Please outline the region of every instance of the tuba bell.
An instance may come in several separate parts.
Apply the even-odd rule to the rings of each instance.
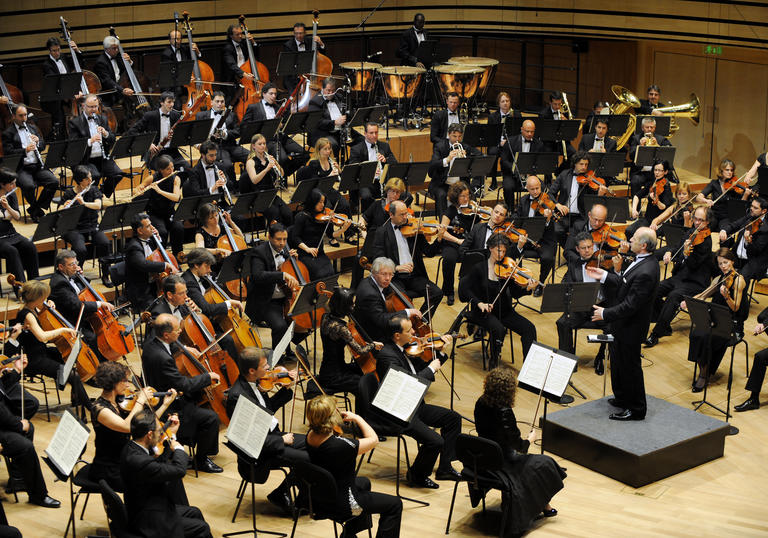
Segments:
[[[639,99],[630,91],[625,87],[618,85],[612,85],[611,90],[617,101],[610,106],[609,113],[616,115],[625,113],[629,115],[629,122],[626,130],[620,137],[613,137],[616,141],[617,146],[616,151],[620,150],[628,141],[634,133],[636,125],[636,116],[633,109],[641,107]]]
[[[659,113],[665,116],[671,116],[670,129],[669,137],[674,136],[679,129],[679,125],[675,120],[679,118],[685,117],[689,118],[694,125],[698,126],[700,118],[700,102],[695,93],[691,93],[689,97],[689,102],[678,105],[672,105],[655,109],[653,113]]]

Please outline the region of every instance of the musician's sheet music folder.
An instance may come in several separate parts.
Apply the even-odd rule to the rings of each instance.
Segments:
[[[518,386],[538,395],[543,385],[545,396],[550,399],[559,399],[567,388],[569,382],[577,363],[577,356],[542,344],[534,342],[531,346],[518,376]]]
[[[65,410],[54,434],[45,452],[48,462],[65,477],[70,476],[85,447],[89,437],[90,430],[77,419],[70,410]]]
[[[428,388],[430,383],[412,374],[403,368],[393,365],[389,369],[380,384],[377,392],[372,402],[372,406],[381,412],[385,413],[387,417],[402,426],[407,426],[418,408]]]
[[[244,397],[239,397],[226,432],[227,440],[240,450],[253,459],[257,460],[263,447],[266,437],[269,432],[274,417],[258,405]]]

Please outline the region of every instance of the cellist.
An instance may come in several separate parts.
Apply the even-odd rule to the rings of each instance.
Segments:
[[[149,215],[145,213],[139,213],[132,218],[131,225],[133,232],[133,237],[127,241],[124,251],[125,256],[126,280],[126,296],[131,303],[134,312],[142,312],[152,301],[156,295],[154,286],[151,279],[153,274],[165,272],[170,273],[174,271],[174,267],[170,264],[162,262],[151,261],[147,259],[157,247],[152,238],[157,231],[152,224]]]
[[[119,94],[109,94],[105,96],[104,101],[106,105],[111,106],[118,102],[122,96],[131,96],[134,92],[132,88],[128,87],[124,88],[119,85],[119,80],[126,75],[125,61],[132,62],[129,55],[126,52],[122,58],[119,54],[119,42],[117,38],[111,35],[104,38],[103,43],[104,52],[100,54],[93,66],[93,70],[100,80],[103,91],[113,90]]]
[[[187,253],[186,258],[188,269],[181,275],[186,284],[188,296],[206,316],[212,319],[225,315],[228,310],[235,308],[242,313],[244,309],[243,303],[237,300],[231,299],[221,303],[211,304],[203,297],[209,286],[205,278],[212,273],[212,267],[216,261],[215,257],[206,248],[195,248]]]

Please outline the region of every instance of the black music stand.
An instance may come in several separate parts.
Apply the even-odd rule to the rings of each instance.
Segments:
[[[583,198],[585,211],[589,211],[596,204],[604,205],[608,210],[607,214],[613,223],[623,223],[629,220],[629,199],[622,197],[614,197],[585,194]]]
[[[475,156],[463,158],[455,158],[452,162],[447,177],[480,177],[484,178],[489,175],[496,161],[496,156]]]
[[[54,256],[57,250],[57,240],[65,234],[75,229],[85,208],[84,206],[78,204],[72,207],[54,212],[50,212],[42,216],[31,239],[34,242],[50,238],[54,238]]]
[[[587,133],[589,134],[594,133],[594,127],[597,121],[606,121],[608,126],[606,136],[619,137],[625,133],[628,127],[631,115],[629,114],[599,114],[593,116],[591,125],[587,126]]]
[[[161,62],[158,78],[158,86],[161,88],[175,88],[189,85],[194,67],[194,60],[183,60],[178,62],[173,61],[169,62]]]
[[[732,222],[743,218],[748,212],[751,205],[751,201],[732,198],[726,198],[725,200],[727,204],[727,213],[728,219]]]
[[[377,161],[367,161],[365,162],[349,164],[344,166],[339,177],[340,183],[337,190],[340,192],[351,192],[358,191],[362,188],[366,187],[370,188],[373,184],[377,167]]]
[[[493,147],[498,146],[504,126],[500,123],[498,124],[466,124],[462,141],[470,147]]]
[[[387,111],[387,105],[377,105],[374,106],[357,109],[348,124],[350,128],[362,126],[369,122],[373,122],[379,124],[385,118]]]
[[[623,152],[588,152],[589,164],[589,170],[594,170],[596,177],[611,178],[615,178],[622,172],[627,155]]]
[[[251,228],[251,243],[253,240],[254,218],[257,214],[262,215],[271,205],[277,194],[277,189],[271,189],[262,191],[256,191],[239,195],[232,210],[233,215],[243,216],[248,215]],[[267,222],[264,227],[268,226]]]
[[[86,151],[88,142],[88,138],[63,140],[51,142],[48,146],[48,151],[45,160],[44,168],[51,170],[59,167],[59,175],[60,185],[66,185],[66,168],[72,169],[81,163]]]
[[[126,157],[129,157],[130,189],[131,195],[133,195],[133,178],[135,174],[133,164],[133,157],[138,156],[140,160],[144,160],[149,151],[150,146],[158,136],[158,132],[150,132],[133,135],[124,134],[116,140],[109,155],[109,159],[113,160]],[[113,196],[113,201],[116,201],[116,193],[117,189],[114,189]]]
[[[672,146],[637,146],[634,158],[635,165],[639,167],[652,166],[657,160],[662,161],[668,161],[671,165],[674,161],[676,147]]]
[[[689,234],[684,233],[686,229],[682,226],[667,221],[662,225],[661,230],[663,230],[663,235],[665,239],[667,247],[674,248],[680,247]],[[671,254],[676,254],[673,250]]]
[[[530,120],[534,121],[538,118],[532,117],[523,117],[513,116],[510,114],[506,117],[505,124],[505,128],[508,138],[510,138],[520,133],[522,125],[525,120]]]
[[[334,183],[338,180],[339,176],[331,176],[323,178],[316,178],[299,181],[299,182],[291,198],[291,203],[303,204],[307,197],[314,188],[319,188],[327,197],[327,195],[333,187]]]
[[[245,263],[246,258],[250,261],[251,248],[231,252],[221,263],[221,268],[216,278],[218,284],[224,289],[226,289],[226,283],[235,280],[239,280],[241,285],[239,289],[242,289],[242,285],[250,274],[250,263]],[[237,297],[236,300],[243,300],[243,297]]]
[[[516,227],[524,229],[527,233],[527,236],[533,241],[538,242],[542,237],[547,225],[547,219],[542,216],[535,216],[533,217],[527,217],[515,219]]]
[[[553,174],[557,168],[560,154],[555,152],[540,152],[530,153],[519,152],[515,154],[515,164],[518,172],[523,180],[523,184],[525,184],[524,178],[530,175]]]
[[[387,168],[386,179],[393,178],[398,178],[402,179],[406,186],[416,185],[420,185],[424,183],[429,170],[430,162],[403,162],[390,164]]]
[[[250,144],[253,136],[258,133],[263,135],[268,140],[272,140],[277,134],[281,119],[279,118],[274,118],[269,120],[263,120],[251,121],[241,124],[240,129],[240,144]]]
[[[299,74],[310,73],[313,59],[313,53],[310,49],[309,51],[285,52],[280,52],[276,69],[277,76],[299,76]]]
[[[0,167],[6,168],[14,172],[18,170],[25,156],[24,152],[19,154],[7,155],[0,157]]]
[[[182,222],[186,220],[196,220],[196,216],[199,209],[203,204],[212,203],[218,200],[220,195],[217,193],[182,198],[179,203],[173,215],[172,219],[178,222]]]
[[[148,203],[148,199],[141,199],[126,203],[114,205],[106,207],[103,215],[99,224],[99,231],[105,231],[122,230],[125,226],[130,224],[135,215],[144,212]],[[113,252],[118,252],[117,243],[117,232],[113,237]],[[125,243],[124,237],[121,237],[123,244]]]
[[[301,289],[287,317],[295,317],[305,313],[309,313],[314,327],[319,320],[315,319],[316,310],[327,307],[329,298],[327,295],[318,293],[318,284],[322,282],[325,290],[334,290],[338,285],[339,274],[336,274],[331,276],[319,279],[308,283],[301,287]],[[317,340],[317,331],[313,331],[313,372],[317,373],[316,362]]]
[[[299,112],[291,113],[280,131],[283,134],[290,136],[300,133],[306,135],[306,133],[313,131],[322,117],[322,111],[303,112]]]
[[[200,144],[208,139],[214,119],[209,117],[208,119],[196,120],[181,122],[175,125],[169,147],[179,148],[184,145],[188,145],[191,157],[192,146]]]
[[[76,94],[80,91],[82,76],[81,72],[64,74],[46,75],[43,81],[40,98],[40,103],[56,101],[68,101],[73,99]]]
[[[649,118],[654,119],[656,123],[656,127],[654,133],[664,137],[668,137],[670,133],[671,120],[672,116],[637,115],[636,117],[635,134],[643,134],[642,123],[642,119]]]

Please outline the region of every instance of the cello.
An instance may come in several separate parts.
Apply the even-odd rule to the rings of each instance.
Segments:
[[[206,404],[217,414],[222,424],[229,424],[229,418],[226,412],[226,407],[224,403],[226,397],[223,386],[219,381],[215,383],[211,380],[213,382],[202,390],[202,396],[198,403],[199,407]],[[189,377],[193,377],[213,372],[209,365],[205,365],[196,357],[186,349],[183,345],[179,344],[173,354],[177,368],[182,375]],[[207,363],[207,359],[203,358],[201,354],[201,359]]]
[[[258,335],[249,323],[237,309],[230,308],[227,312],[226,316],[218,320],[219,325],[226,331],[231,329],[234,341],[238,351],[242,351],[246,347],[256,347],[261,348],[262,344]],[[228,294],[208,275],[203,277],[210,285],[209,289],[205,292],[204,297],[206,301],[213,304],[222,303],[228,301]]]
[[[210,109],[210,96],[213,92],[212,85],[209,83],[214,81],[214,76],[212,68],[206,63],[200,60],[193,46],[192,29],[189,19],[189,13],[183,10],[183,26],[187,36],[189,48],[190,56],[193,61],[193,79],[189,84],[185,85],[188,95],[186,103],[182,105],[182,110],[186,111],[193,106],[200,97],[204,98],[199,104],[197,109]],[[185,116],[186,119],[193,119],[192,115]]]
[[[2,94],[7,100],[6,106],[0,106],[0,118],[2,121],[3,129],[10,125],[12,119],[14,106],[23,103],[23,96],[21,91],[17,87],[10,84],[6,84],[0,73],[0,90]],[[0,155],[2,155],[2,149],[0,146]],[[2,64],[0,64],[0,68],[3,68]]]
[[[248,248],[245,239],[241,236],[234,234],[232,230],[227,223],[223,215],[223,210],[219,209],[219,217],[221,225],[225,233],[217,239],[217,248],[233,252],[237,252]],[[247,297],[247,291],[245,283],[242,279],[238,279],[227,282],[225,286],[231,297],[241,300]]]
[[[252,80],[244,76],[239,83],[243,86],[243,93],[241,98],[235,107],[235,111],[239,120],[241,120],[248,106],[261,100],[261,89],[263,85],[269,81],[269,72],[267,67],[262,63],[257,61],[254,54],[253,47],[248,29],[245,24],[245,15],[240,15],[238,19],[239,23],[244,35],[248,53],[248,59],[239,67],[243,72],[252,74],[254,78]]]
[[[313,10],[312,52],[313,56],[310,73],[304,77],[300,83],[303,87],[297,105],[297,111],[303,111],[307,110],[311,99],[318,94],[321,88],[321,83],[323,79],[331,74],[333,70],[333,63],[330,58],[318,52],[316,39],[319,16],[319,10]]]
[[[308,284],[310,280],[308,269],[302,262],[290,255],[286,248],[283,253],[287,259],[281,266],[280,271],[290,274],[298,281],[300,288]],[[308,312],[292,317],[298,329],[302,332],[307,332],[315,329],[320,322],[325,312],[325,308],[318,308],[312,313]],[[286,300],[284,304],[284,316],[287,316],[291,307],[298,295],[299,289],[293,290],[287,287],[287,284],[283,281],[280,285],[284,290],[286,296]],[[320,293],[324,291],[324,283],[319,282],[317,292]]]
[[[141,114],[149,110],[150,106],[149,102],[144,95],[141,84],[137,75],[134,71],[130,62],[124,60],[124,51],[120,40],[115,31],[114,27],[110,27],[109,34],[116,39],[120,57],[123,61],[125,67],[126,73],[117,83],[123,87],[130,86],[134,93],[133,97],[137,100],[133,108],[134,113],[138,112]],[[142,80],[144,85],[149,86],[149,81],[140,71],[138,73]]]
[[[190,312],[182,321],[181,325],[182,329],[181,340],[201,352],[201,356],[213,371],[217,372],[229,389],[239,376],[239,370],[236,363],[229,354],[218,345],[214,329],[209,319],[204,314],[196,312],[195,308],[189,307]]]
[[[148,261],[159,262],[171,265],[174,268],[172,272],[177,273],[181,272],[178,262],[173,254],[168,252],[164,247],[158,234],[155,232],[152,236],[156,243],[157,247],[147,258]],[[170,273],[166,271],[159,273],[154,273],[152,278],[156,280],[158,288],[161,288],[163,279],[165,279]]]

